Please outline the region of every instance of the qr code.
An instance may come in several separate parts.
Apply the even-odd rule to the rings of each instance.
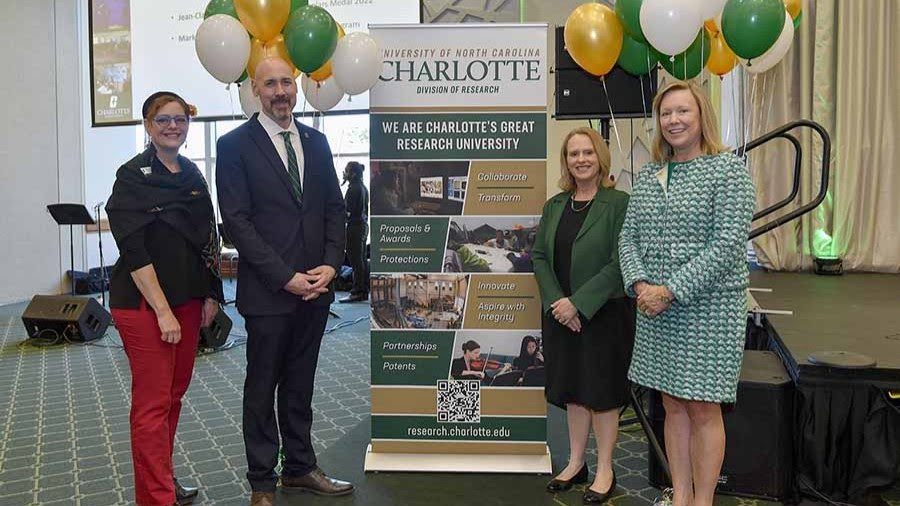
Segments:
[[[438,422],[480,423],[481,414],[480,403],[480,380],[438,380],[437,385],[437,418]]]

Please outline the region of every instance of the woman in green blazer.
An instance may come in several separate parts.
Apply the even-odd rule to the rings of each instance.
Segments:
[[[609,187],[610,154],[605,142],[595,130],[582,127],[569,132],[562,142],[560,187],[563,191],[546,202],[532,252],[534,268],[542,299],[543,316],[542,327],[547,378],[545,392],[547,401],[567,411],[570,446],[569,464],[546,487],[551,492],[567,490],[575,483],[585,483],[589,476],[584,453],[592,426],[598,449],[598,461],[594,481],[584,494],[584,503],[602,503],[613,494],[616,484],[611,455],[617,438],[619,409],[627,402],[630,386],[626,376],[630,362],[635,330],[634,304],[625,295],[618,260],[618,239],[627,208],[628,195]]]

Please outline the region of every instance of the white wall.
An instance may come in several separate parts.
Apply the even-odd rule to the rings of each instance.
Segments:
[[[3,242],[0,258],[0,304],[26,300],[36,293],[60,293],[63,289],[63,270],[69,267],[68,231],[62,232],[44,208],[48,204],[62,202],[81,202],[83,197],[81,148],[80,66],[78,19],[79,3],[68,0],[29,0],[5,3],[0,21],[0,68],[7,69],[7,77],[0,82],[0,95],[3,101],[4,120],[0,124],[0,234]],[[80,268],[84,258],[81,234],[76,232],[76,268]]]

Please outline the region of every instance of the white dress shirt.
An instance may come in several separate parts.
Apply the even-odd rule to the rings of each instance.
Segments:
[[[269,136],[281,160],[286,171],[288,166],[288,157],[284,139],[280,133],[286,131],[290,132],[290,136],[291,142],[297,157],[298,167],[301,184],[304,180],[304,159],[302,145],[299,132],[296,123],[292,120],[288,129],[283,128],[263,112],[258,113],[258,120]]]

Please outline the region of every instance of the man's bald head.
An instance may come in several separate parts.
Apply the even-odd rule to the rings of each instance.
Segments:
[[[260,99],[263,112],[281,126],[287,129],[293,119],[292,112],[297,100],[297,85],[293,75],[293,69],[291,65],[282,59],[273,57],[264,59],[258,64],[255,70],[255,77],[252,81],[253,91]]]

